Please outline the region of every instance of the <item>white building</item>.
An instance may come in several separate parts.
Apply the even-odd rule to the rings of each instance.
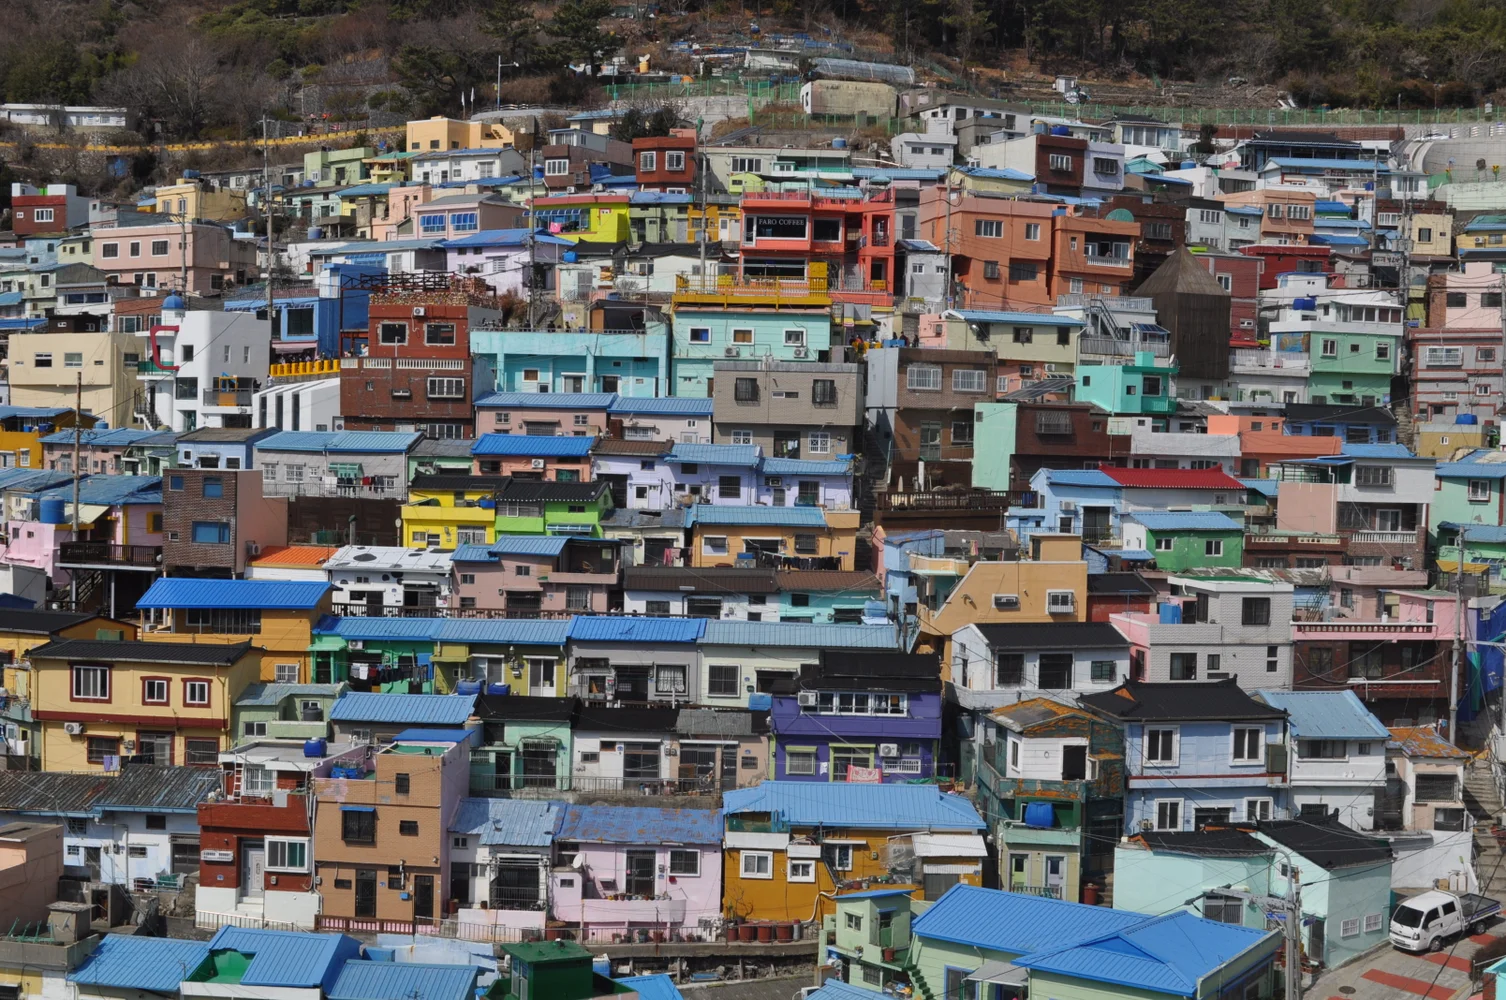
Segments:
[[[1289,762],[1290,806],[1293,818],[1319,822],[1336,812],[1340,822],[1354,830],[1375,830],[1377,797],[1383,794],[1386,786],[1386,744],[1391,734],[1365,707],[1353,691],[1287,691],[1263,690],[1254,692],[1256,699],[1288,712],[1290,740],[1294,750]]]
[[[336,377],[301,381],[281,381],[265,386],[254,394],[252,408],[254,426],[293,431],[307,430],[321,432],[344,430],[343,419],[340,413],[340,379]]]
[[[400,614],[404,608],[443,608],[449,606],[451,590],[451,564],[453,553],[409,549],[401,547],[344,546],[326,562],[325,569],[333,589],[333,602],[338,610],[343,604],[360,606],[335,612],[380,617]]]
[[[204,427],[250,426],[254,391],[265,382],[269,369],[271,332],[268,324],[251,313],[185,310],[182,298],[170,294],[163,302],[162,325],[171,329],[160,332],[148,344],[150,367],[140,373],[146,409],[154,425],[181,432]]]
[[[456,920],[465,925],[491,925],[505,928],[542,930],[545,925],[553,833],[565,804],[557,802],[527,799],[463,798],[450,825],[450,896],[461,905]],[[462,882],[453,875],[469,866],[470,877]]]
[[[527,159],[512,148],[474,148],[427,152],[413,159],[411,166],[411,175],[414,183],[442,184],[447,183],[481,181],[527,173]]]
[[[892,159],[902,168],[934,169],[948,169],[954,162],[958,140],[955,135],[940,131],[929,131],[925,133],[905,133],[897,135],[890,142]]]
[[[1203,469],[1218,468],[1234,476],[1241,455],[1239,435],[1235,434],[1212,434],[1175,431],[1156,431],[1151,428],[1136,426],[1130,429],[1131,446],[1129,464],[1130,468],[1181,469]]]

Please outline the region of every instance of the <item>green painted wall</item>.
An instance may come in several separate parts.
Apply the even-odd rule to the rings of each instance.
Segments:
[[[1429,522],[1430,542],[1436,545],[1438,525],[1442,523],[1501,525],[1506,507],[1506,500],[1503,496],[1503,479],[1490,479],[1482,481],[1489,489],[1485,500],[1471,500],[1469,496],[1469,479],[1465,477],[1441,477],[1437,479],[1438,487],[1433,494],[1429,507]]]
[[[1146,530],[1147,546],[1154,556],[1158,571],[1177,572],[1189,569],[1208,567],[1229,568],[1242,566],[1244,535],[1238,531],[1155,532]],[[1221,555],[1207,555],[1207,543],[1210,539],[1222,542]],[[1172,546],[1170,552],[1156,548],[1159,539],[1170,539]]]
[[[1017,420],[1017,403],[979,403],[974,406],[975,423],[974,434],[975,445],[972,466],[972,485],[977,488],[1004,491],[1009,489],[1012,460],[1015,448]]]
[[[1075,394],[1076,401],[1093,403],[1114,414],[1164,414],[1174,412],[1178,403],[1172,393],[1177,368],[1156,366],[1150,353],[1142,353],[1132,365],[1078,365],[1076,369],[1077,386]],[[1146,378],[1159,379],[1159,390],[1146,395]]]

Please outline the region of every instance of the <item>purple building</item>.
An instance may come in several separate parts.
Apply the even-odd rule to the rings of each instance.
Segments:
[[[775,736],[775,780],[841,782],[863,780],[899,783],[936,775],[936,751],[943,727],[939,656],[861,651],[823,651],[817,664],[803,664],[797,678],[781,685],[772,696],[771,727]]]

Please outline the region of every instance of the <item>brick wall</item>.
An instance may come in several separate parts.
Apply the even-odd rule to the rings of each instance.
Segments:
[[[168,567],[186,567],[233,572],[236,565],[236,547],[239,543],[236,519],[238,477],[214,470],[179,469],[164,476],[163,506],[164,564]],[[230,542],[226,544],[193,543],[191,539],[194,521],[222,521],[230,524]],[[221,498],[203,497],[203,479],[207,476],[219,476],[223,486]],[[182,491],[167,488],[180,477],[183,485]]]

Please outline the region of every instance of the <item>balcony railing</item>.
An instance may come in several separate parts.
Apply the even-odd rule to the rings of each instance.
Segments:
[[[104,542],[82,541],[60,543],[58,560],[59,566],[112,565],[155,570],[161,565],[162,546],[124,545]]]
[[[202,395],[202,401],[204,406],[225,406],[248,407],[252,405],[254,390],[248,389],[225,390],[205,389]]]
[[[1437,634],[1437,626],[1431,623],[1417,622],[1368,622],[1335,621],[1331,622],[1294,622],[1292,626],[1294,638],[1310,639],[1325,635],[1415,636],[1424,639],[1434,638]]]
[[[1036,886],[1015,884],[1006,887],[1006,891],[1014,893],[1031,895],[1054,899],[1062,899],[1062,886]]]
[[[978,490],[939,492],[903,492],[887,491],[874,493],[874,509],[882,511],[975,511],[988,510],[1005,511],[1021,502],[1021,494],[1000,491]]]
[[[1157,357],[1169,357],[1171,353],[1170,341],[1141,339],[1131,340],[1121,340],[1117,338],[1093,336],[1085,336],[1080,339],[1080,354],[1131,357],[1140,352],[1148,352]]]
[[[1308,369],[1311,365],[1311,359],[1307,353],[1288,352],[1275,352],[1252,350],[1235,350],[1231,360],[1235,367],[1278,369]]]
[[[617,793],[632,796],[720,796],[724,788],[715,775],[693,778],[628,778],[563,775],[492,775],[472,773],[470,784],[472,794],[480,796],[512,796],[521,797],[542,796],[562,792],[579,792],[591,794]]]
[[[1420,543],[1419,531],[1389,531],[1359,530],[1351,533],[1350,538],[1354,542],[1390,545],[1414,545]]]

